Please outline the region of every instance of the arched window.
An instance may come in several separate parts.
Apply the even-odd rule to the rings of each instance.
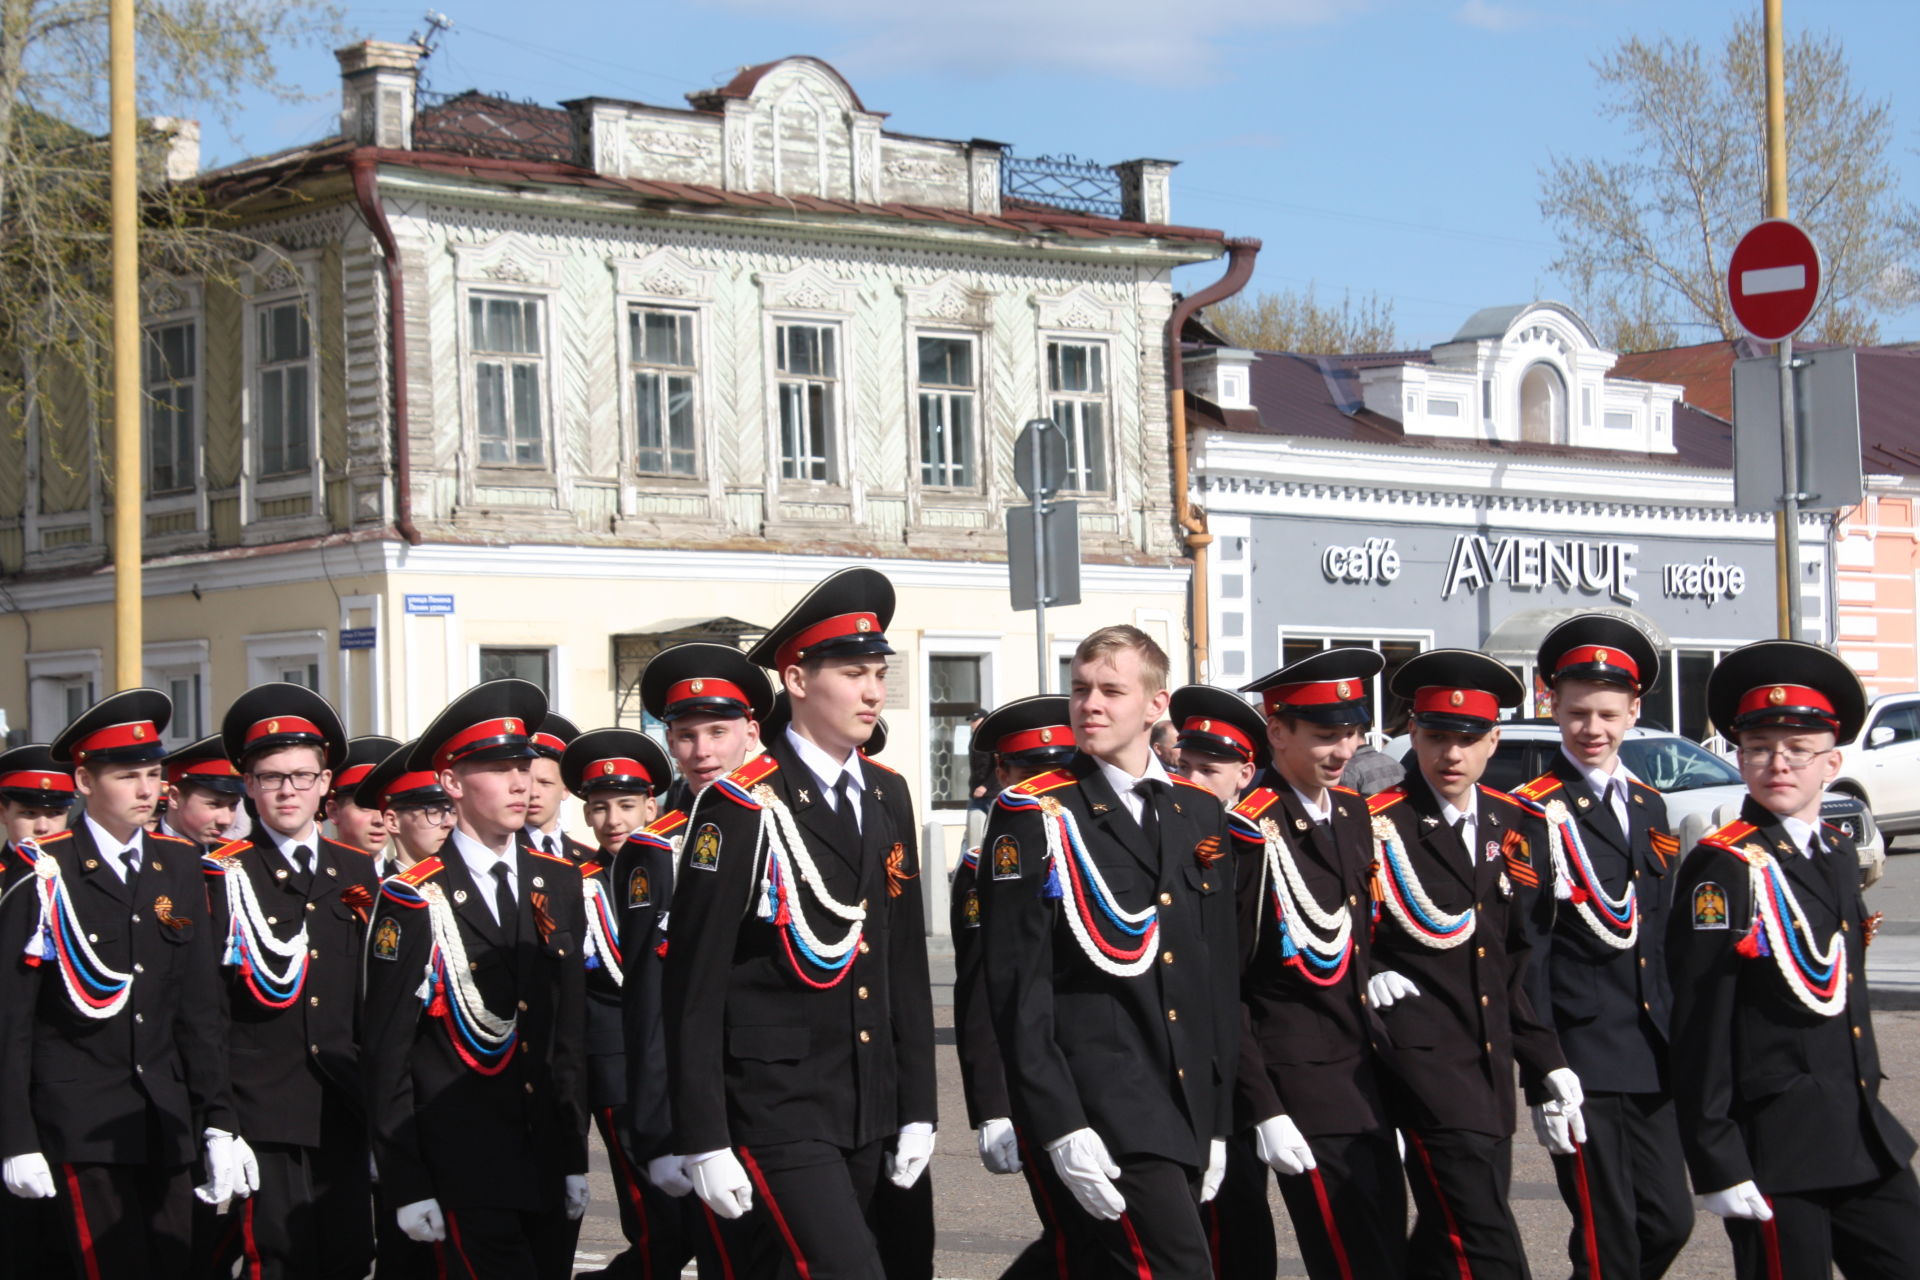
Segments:
[[[1537,363],[1528,368],[1522,379],[1520,393],[1521,440],[1528,443],[1565,444],[1568,440],[1567,418],[1568,398],[1565,382],[1557,369],[1548,363]]]

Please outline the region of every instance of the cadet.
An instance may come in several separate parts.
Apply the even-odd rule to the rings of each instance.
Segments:
[[[550,710],[531,738],[535,755],[530,765],[526,824],[520,837],[522,842],[536,851],[578,863],[595,851],[565,832],[562,819],[567,790],[561,772],[560,761],[566,748],[581,732],[570,719]]]
[[[163,734],[172,706],[163,692],[138,688],[103,699],[66,727],[50,746],[53,763],[70,766],[88,811],[74,830],[45,836],[31,870],[0,908],[0,1169],[9,1193],[27,1199],[55,1199],[77,1275],[104,1280],[173,1280],[190,1272],[192,1166],[202,1159],[208,1181],[194,1192],[213,1204],[246,1192],[253,1157],[233,1131],[217,965],[219,939],[201,916],[205,899],[194,845],[143,830],[161,794]]]
[[[1245,1018],[1236,1101],[1240,1135],[1230,1147],[1228,1177],[1217,1200],[1222,1275],[1272,1276],[1277,1262],[1265,1171],[1276,1172],[1308,1275],[1316,1278],[1397,1277],[1405,1273],[1406,1199],[1400,1156],[1376,1071],[1367,984],[1371,961],[1370,879],[1373,848],[1366,801],[1339,782],[1371,722],[1368,694],[1384,660],[1372,648],[1338,648],[1313,654],[1246,687],[1262,696],[1273,765],[1231,813],[1243,953],[1240,993]]]
[[[623,990],[628,953],[623,946],[620,902],[613,890],[613,864],[631,834],[654,819],[655,796],[667,789],[671,767],[664,751],[652,738],[637,730],[610,727],[574,736],[558,762],[566,790],[584,802],[584,816],[601,848],[579,862],[587,927],[583,949],[587,971],[586,990],[587,1079],[588,1103],[611,1163],[622,1229],[629,1246],[596,1275],[653,1275],[649,1226],[643,1205],[644,1181],[627,1144],[627,1069],[622,1020]]]
[[[692,812],[673,907],[665,986],[674,1127],[695,1191],[716,1215],[736,1218],[757,1200],[777,1227],[781,1247],[803,1274],[877,1278],[883,1274],[868,1211],[880,1176],[907,1188],[924,1173],[932,1152],[935,1103],[931,1003],[913,809],[903,779],[861,756],[884,699],[893,586],[878,572],[854,567],[819,583],[748,655],[778,674],[792,698],[793,721],[761,756],[701,792]],[[744,1275],[765,1274],[766,1259],[735,1260]]]
[[[196,843],[203,851],[225,841],[246,791],[244,781],[234,763],[227,758],[224,740],[217,734],[179,749],[163,759],[167,807],[159,832]]]
[[[379,812],[390,837],[384,854],[375,861],[382,881],[441,851],[452,828],[454,817],[452,802],[440,785],[437,771],[409,769],[407,762],[416,743],[397,744],[393,751],[360,778],[350,801],[358,810]]]
[[[365,1051],[378,1177],[402,1229],[415,1240],[441,1243],[444,1273],[516,1280],[557,1280],[570,1274],[579,1220],[587,1208],[584,1013],[584,914],[579,872],[573,864],[519,846],[517,835],[525,825],[531,733],[546,714],[544,694],[528,682],[508,679],[477,685],[445,708],[413,746],[408,771],[433,771],[456,809],[456,826],[443,850],[384,882],[368,948]]]
[[[1524,990],[1528,949],[1523,904],[1514,902],[1513,867],[1534,865],[1546,841],[1537,819],[1514,798],[1478,784],[1498,740],[1498,714],[1521,701],[1521,683],[1508,668],[1480,652],[1441,649],[1418,654],[1395,672],[1389,688],[1412,703],[1412,748],[1418,762],[1402,786],[1371,796],[1380,904],[1367,994],[1384,1021],[1388,1109],[1407,1140],[1407,1170],[1417,1214],[1407,1251],[1413,1276],[1525,1277],[1529,1270],[1509,1202],[1516,1056],[1531,1088],[1547,1088],[1577,1140],[1580,1082],[1566,1066],[1551,1028],[1535,1017]]]
[[[1187,685],[1173,692],[1169,705],[1170,720],[1178,727],[1177,758],[1180,775],[1212,791],[1227,808],[1235,804],[1270,760],[1263,718],[1240,694],[1206,685]]]
[[[982,904],[978,875],[979,849],[967,849],[955,871],[950,894],[950,932],[955,950],[954,1015],[957,1049],[969,1123],[975,1128],[980,1159],[991,1174],[1024,1173],[1043,1231],[1001,1274],[1001,1280],[1069,1276],[1074,1250],[1066,1236],[1058,1207],[1068,1194],[1046,1161],[1032,1162],[1013,1121],[1004,1068],[985,990],[983,952],[979,944]],[[973,747],[988,756],[991,772],[987,779],[995,793],[1068,764],[1076,752],[1066,696],[1036,695],[1005,704],[975,723]]]
[[[1694,1212],[1670,1089],[1667,1030],[1670,1002],[1664,946],[1670,865],[1679,853],[1661,794],[1634,776],[1620,759],[1620,744],[1639,716],[1641,691],[1658,679],[1659,653],[1636,625],[1609,614],[1583,614],[1553,627],[1538,649],[1537,670],[1551,686],[1551,713],[1561,730],[1561,748],[1547,772],[1514,792],[1546,821],[1548,841],[1523,864],[1509,857],[1508,876],[1535,902],[1528,993],[1533,1008],[1554,1026],[1570,1067],[1588,1086],[1581,1112],[1587,1139],[1576,1146],[1553,1102],[1533,1096],[1535,1126],[1553,1156],[1557,1181],[1573,1222],[1567,1246],[1575,1277],[1659,1277],[1677,1257],[1689,1236]]]
[[[43,839],[65,831],[76,793],[71,769],[53,759],[46,744],[27,744],[0,753],[0,822],[4,822],[4,839],[7,855],[0,863],[0,886],[8,885],[34,863],[32,854],[18,852],[21,841]]]
[[[325,817],[333,825],[335,838],[348,846],[360,849],[372,856],[377,864],[383,860],[390,833],[382,809],[361,807],[354,798],[359,784],[401,744],[395,739],[379,735],[365,735],[348,740],[343,762],[334,775],[326,800]]]
[[[1864,720],[1865,694],[1851,668],[1823,648],[1792,641],[1764,641],[1734,651],[1715,668],[1706,686],[1709,718],[1735,743],[1748,794],[1739,819],[1706,837],[1681,864],[1666,945],[1673,988],[1673,1089],[1693,1185],[1726,1226],[1740,1278],[1825,1279],[1835,1266],[1850,1280],[1920,1275],[1920,1195],[1910,1163],[1916,1144],[1879,1099],[1882,1072],[1864,977],[1865,950],[1878,919],[1864,915],[1855,846],[1843,833],[1818,821],[1823,789],[1840,768],[1835,742],[1854,738]]]
[[[1070,711],[1078,752],[1068,767],[1033,778],[1001,794],[987,829],[980,947],[1016,1125],[1051,1162],[1082,1214],[1073,1231],[1088,1238],[1088,1274],[1198,1280],[1212,1273],[1201,1209],[1223,1177],[1240,1025],[1231,867],[1219,865],[1228,835],[1223,807],[1205,787],[1169,777],[1149,746],[1149,733],[1167,706],[1167,656],[1149,636],[1129,625],[1100,628],[1081,643],[1073,657]]]
[[[210,928],[223,947],[233,1101],[241,1133],[256,1151],[261,1187],[230,1228],[203,1213],[201,1224],[221,1265],[239,1256],[252,1276],[361,1280],[373,1258],[372,1201],[357,1019],[362,951],[377,882],[369,853],[320,836],[317,815],[335,767],[346,754],[346,736],[331,704],[303,685],[274,682],[247,691],[222,718],[222,737],[228,757],[239,765],[255,816],[251,839],[217,845],[204,859]]]

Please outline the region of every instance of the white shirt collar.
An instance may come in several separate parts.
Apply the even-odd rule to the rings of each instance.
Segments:
[[[1477,785],[1465,809],[1457,809],[1449,802],[1442,800],[1442,817],[1448,826],[1453,826],[1464,816],[1470,826],[1477,826]]]
[[[261,821],[257,830],[269,839],[289,866],[297,872],[300,868],[294,856],[294,850],[303,845],[309,850],[318,866],[319,840],[318,824],[310,824],[306,832],[299,837],[287,837]]]
[[[1810,837],[1816,832],[1816,826],[1798,817],[1780,817],[1779,820],[1798,853],[1805,857]]]
[[[84,818],[100,857],[125,881],[128,870],[121,856],[130,849],[144,861],[144,846],[141,838],[142,832],[137,828],[130,842],[121,842],[107,832],[91,815],[87,814]]]
[[[1289,788],[1297,798],[1308,818],[1315,823],[1324,823],[1330,820],[1328,810],[1315,802],[1297,788],[1288,783]]]
[[[1617,754],[1614,758],[1615,770],[1611,773],[1586,765],[1572,756],[1563,743],[1560,748],[1561,754],[1581,775],[1596,797],[1604,797],[1609,786],[1617,781],[1623,790],[1637,778]]]
[[[507,866],[510,880],[518,875],[515,842],[509,841],[505,854],[499,855],[457,827],[451,833],[450,841],[477,883],[490,891],[493,884],[493,867],[503,861]]]
[[[831,790],[837,785],[842,774],[850,772],[853,776],[856,793],[864,788],[865,776],[861,766],[861,757],[857,749],[851,749],[844,761],[837,761],[816,744],[796,733],[790,723],[784,730],[787,742],[800,760],[816,777],[824,790]]]
[[[1141,775],[1135,776],[1099,757],[1094,757],[1096,764],[1117,794],[1122,797],[1137,793],[1133,790],[1139,782],[1151,779],[1170,785],[1170,779],[1157,754],[1149,750],[1147,758],[1147,768]]]

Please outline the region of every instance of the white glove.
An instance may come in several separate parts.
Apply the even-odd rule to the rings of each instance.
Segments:
[[[437,1200],[429,1199],[402,1206],[396,1212],[397,1224],[406,1236],[418,1243],[436,1243],[446,1240],[445,1220]]]
[[[1225,1177],[1227,1157],[1227,1145],[1224,1139],[1215,1138],[1210,1141],[1208,1164],[1201,1181],[1200,1202],[1206,1203],[1214,1199]]]
[[[7,1190],[17,1197],[25,1199],[39,1199],[54,1198],[57,1193],[48,1163],[43,1154],[35,1152],[6,1158],[0,1168]]]
[[[260,1178],[257,1158],[250,1145],[237,1135],[232,1138],[231,1153],[234,1170],[234,1180],[233,1193],[237,1196],[249,1196],[260,1190]]]
[[[1019,1155],[1017,1134],[1010,1119],[996,1116],[983,1122],[977,1132],[977,1144],[980,1158],[985,1168],[991,1173],[999,1175],[1018,1173],[1023,1168]]]
[[[1307,1141],[1288,1115],[1277,1115],[1259,1123],[1255,1129],[1255,1146],[1258,1157],[1278,1173],[1285,1175],[1299,1175],[1317,1167],[1317,1161]]]
[[[753,1193],[751,1182],[745,1170],[729,1148],[685,1157],[686,1174],[696,1195],[717,1216],[728,1219],[739,1218],[752,1207]]]
[[[893,1185],[902,1189],[911,1188],[927,1168],[934,1148],[935,1136],[932,1126],[923,1122],[915,1122],[902,1127],[896,1139],[895,1151],[886,1157],[886,1175]]]
[[[657,1156],[648,1162],[645,1174],[647,1181],[671,1197],[683,1197],[693,1190],[693,1185],[687,1176],[684,1158],[674,1155]]]
[[[569,1221],[579,1221],[584,1215],[590,1202],[591,1194],[586,1175],[565,1175],[564,1186],[565,1209],[566,1217]]]
[[[1368,981],[1368,996],[1376,1009],[1386,1009],[1401,999],[1419,996],[1420,992],[1416,985],[1402,975],[1394,971],[1383,971],[1372,976]]]
[[[1584,1144],[1588,1138],[1583,1113],[1584,1094],[1577,1075],[1568,1068],[1559,1068],[1548,1073],[1543,1082],[1554,1100],[1549,1106],[1557,1103],[1560,1114],[1565,1118],[1570,1138],[1575,1144]]]
[[[236,1192],[236,1178],[238,1171],[233,1148],[235,1140],[234,1135],[225,1131],[209,1128],[203,1132],[207,1183],[195,1188],[195,1195],[204,1203],[211,1205],[223,1205],[230,1201]]]
[[[1090,1128],[1080,1128],[1058,1139],[1047,1147],[1056,1172],[1085,1211],[1092,1216],[1104,1220],[1117,1220],[1126,1210],[1125,1200],[1111,1181],[1122,1171],[1112,1159],[1103,1140]]]
[[[1551,1154],[1563,1156],[1574,1154],[1577,1149],[1576,1142],[1570,1130],[1570,1118],[1560,1102],[1550,1102],[1530,1108],[1537,1141]],[[1580,1112],[1576,1109],[1571,1117],[1578,1117]]]
[[[1709,1193],[1702,1198],[1707,1210],[1723,1218],[1735,1218],[1768,1221],[1774,1216],[1770,1206],[1753,1181],[1748,1180],[1726,1189]]]

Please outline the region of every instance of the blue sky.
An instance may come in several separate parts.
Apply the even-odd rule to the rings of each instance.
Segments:
[[[1567,294],[1548,269],[1557,248],[1537,209],[1538,171],[1551,154],[1618,154],[1621,135],[1599,113],[1591,61],[1629,35],[1691,37],[1716,50],[1736,17],[1758,10],[1760,0],[945,0],[942,4],[894,0],[627,0],[436,0],[455,23],[427,65],[431,89],[479,88],[547,103],[596,94],[681,106],[686,92],[726,81],[736,67],[799,52],[826,58],[846,74],[869,108],[892,113],[887,127],[911,134],[1004,140],[1026,155],[1066,152],[1108,163],[1141,155],[1175,160],[1174,219],[1265,240],[1254,289],[1317,287],[1323,301],[1376,292],[1391,300],[1402,337],[1419,346],[1446,339],[1478,307]],[[1920,46],[1920,5],[1910,0],[1786,0],[1788,25],[1815,24],[1847,47],[1858,91],[1892,100],[1898,135],[1893,159],[1906,199],[1920,199],[1920,90],[1913,87],[1911,52]],[[329,134],[337,122],[337,70],[328,50],[289,53],[283,69],[308,100],[288,105],[265,96],[238,104],[232,124],[206,120],[206,161],[215,164]],[[422,28],[423,7],[347,3],[349,33],[398,40]],[[1882,319],[1885,339],[1920,339],[1920,308]],[[1204,267],[1182,279],[1192,289],[1218,273]]]

